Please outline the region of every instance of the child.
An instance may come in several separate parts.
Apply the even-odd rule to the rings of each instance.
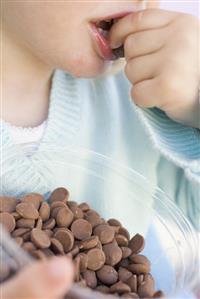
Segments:
[[[158,10],[156,2],[147,1],[147,10],[133,13],[140,5],[140,1],[79,1],[54,2],[38,1],[4,1],[1,10],[3,50],[2,81],[3,92],[1,132],[2,152],[2,173],[9,169],[8,176],[3,177],[1,194],[17,191],[15,184],[19,176],[24,185],[24,193],[28,190],[47,191],[40,175],[41,162],[35,154],[38,148],[45,151],[47,144],[82,147],[99,152],[113,158],[145,175],[153,184],[157,184],[176,201],[196,227],[199,228],[200,168],[200,134],[198,90],[200,77],[198,61],[199,22],[193,17],[188,15]],[[57,272],[45,271],[46,267],[52,268],[53,260],[48,263],[38,263],[27,269],[2,287],[3,298],[59,298],[68,288],[72,279],[72,271],[68,261],[57,261]],[[123,44],[125,52],[125,71],[112,76],[96,77],[106,69],[113,56],[112,49],[117,48]],[[110,29],[105,39],[98,29],[99,21],[120,18]],[[11,147],[17,157],[11,163],[6,158],[6,153]],[[49,156],[49,165],[55,157]],[[130,88],[133,102],[129,101]],[[27,186],[31,176],[31,185]]]

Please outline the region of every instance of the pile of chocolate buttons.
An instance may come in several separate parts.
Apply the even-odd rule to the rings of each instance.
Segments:
[[[61,187],[53,191],[50,196],[48,201],[45,201],[42,195],[34,193],[29,194],[19,199],[12,197],[0,197],[0,222],[20,246],[36,259],[44,259],[56,255],[68,255],[73,259],[75,267],[75,281],[82,285],[103,293],[115,294],[116,296],[126,298],[156,298],[164,296],[162,291],[155,291],[155,285],[153,277],[150,273],[151,269],[150,261],[144,255],[140,254],[145,245],[145,240],[141,235],[137,234],[131,238],[128,231],[122,225],[118,220],[114,219],[105,220],[85,202],[80,204],[69,200],[69,191]],[[0,274],[1,283],[13,275],[7,265],[3,263]]]

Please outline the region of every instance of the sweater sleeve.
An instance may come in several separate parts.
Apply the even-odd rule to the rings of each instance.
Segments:
[[[198,183],[200,190],[200,130],[191,127],[185,126],[170,119],[165,113],[160,110],[156,108],[148,109],[141,109],[136,106],[136,110],[154,145],[156,149],[158,149],[162,155],[172,162],[177,166],[183,169],[186,177],[189,181]]]
[[[160,110],[155,108],[151,109],[141,109],[136,106],[136,110],[156,149],[160,151],[161,155],[160,162],[158,163],[157,174],[158,185],[172,198],[174,199],[177,204],[182,210],[197,230],[200,230],[200,130],[180,124],[167,117],[165,113]]]

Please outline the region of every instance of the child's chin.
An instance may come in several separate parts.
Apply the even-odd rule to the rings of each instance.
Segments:
[[[72,75],[77,78],[93,78],[101,75],[105,72],[108,67],[109,62],[105,61],[99,59],[98,61],[93,61],[93,63],[88,64],[86,63],[83,65],[79,67],[80,66],[72,67],[74,68],[68,71],[71,75]]]

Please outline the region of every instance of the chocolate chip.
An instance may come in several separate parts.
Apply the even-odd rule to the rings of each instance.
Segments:
[[[21,202],[26,203],[32,203],[37,210],[38,210],[40,205],[43,201],[44,200],[43,196],[37,193],[32,193],[28,194],[25,196],[21,198]]]
[[[69,204],[68,202],[68,205],[73,214],[74,218],[73,216],[74,220],[81,219],[84,217],[83,211],[79,208],[77,204],[76,205],[74,204]]]
[[[15,228],[15,219],[10,213],[4,212],[2,213],[0,213],[0,222],[9,233],[11,233]]]
[[[43,223],[43,230],[47,230],[45,229],[52,230],[53,229],[56,223],[55,219],[54,218],[50,218],[50,219]]]
[[[67,202],[67,201],[69,197],[69,191],[66,189],[62,187],[55,189],[51,194],[49,199],[51,203],[55,201],[60,201]]]
[[[122,252],[119,246],[114,243],[110,243],[103,246],[103,250],[105,254],[106,259],[105,263],[111,266],[114,266],[119,263],[122,257]]]
[[[6,212],[10,213],[14,212],[17,204],[17,199],[14,197],[0,196],[0,212]]]
[[[125,236],[127,240],[130,240],[130,235],[127,229],[123,227],[120,227],[118,233],[119,234]]]
[[[116,219],[112,218],[107,221],[110,226],[115,226],[120,227],[123,225]]]
[[[121,247],[122,253],[122,259],[128,258],[132,253],[132,250],[130,248],[126,247],[121,246],[123,247]]]
[[[66,208],[62,207],[64,208],[59,208],[59,210],[56,216],[56,222],[58,227],[66,227],[68,228],[72,222],[74,217],[73,213],[72,212],[69,208]]]
[[[39,216],[39,214],[37,210],[33,204],[25,202],[21,202],[23,203],[19,203],[16,207],[16,210],[19,215],[24,218],[29,219],[37,219]]]
[[[79,248],[82,250],[86,250],[96,247],[98,245],[99,239],[97,236],[92,236],[88,238],[83,240],[79,243]]]
[[[135,293],[136,291],[137,293],[137,276],[135,275],[131,275],[126,282],[129,286],[131,289],[131,291]]]
[[[144,279],[142,283],[139,286],[137,292],[138,290],[138,295],[142,298],[151,297],[153,296],[155,292],[154,288],[155,284],[153,279],[151,275],[150,274],[146,274],[145,276],[144,274]]]
[[[84,217],[87,221],[91,223],[92,227],[93,228],[102,223],[102,222],[101,218],[99,214],[93,210],[90,210],[86,212],[84,216]]]
[[[20,237],[24,235],[25,233],[30,232],[30,229],[28,228],[19,228],[17,229],[16,229],[12,232],[12,236],[15,237]]]
[[[57,231],[54,235],[55,238],[58,239],[63,246],[65,253],[69,252],[73,247],[74,243],[74,237],[71,231],[67,229],[63,230],[61,230]]]
[[[88,204],[84,202],[85,203],[81,203],[79,206],[79,208],[84,212],[88,212],[86,211],[90,210],[90,208]]]
[[[47,221],[49,219],[50,215],[50,207],[48,203],[44,201],[43,203],[42,201],[42,203],[39,210],[39,214],[43,222]]]
[[[86,271],[88,266],[88,255],[84,253],[79,253],[78,256],[80,259],[80,271],[81,273]]]
[[[47,234],[43,231],[40,229],[34,228],[31,232],[31,240],[37,248],[41,249],[46,248],[48,248],[49,247],[51,243],[49,238]]]
[[[107,265],[104,265],[101,269],[96,272],[98,278],[103,284],[107,285],[111,285],[116,283],[118,279],[118,274],[116,270],[111,266]]]
[[[87,286],[93,289],[95,289],[97,285],[97,280],[95,272],[90,270],[88,270],[83,273],[83,277],[86,282]]]
[[[83,219],[80,219],[76,220],[72,223],[71,230],[75,237],[76,238],[79,240],[83,240],[90,237],[92,233],[92,228],[91,224],[87,221]]]
[[[147,257],[143,255],[133,254],[129,257],[129,258],[132,263],[137,264],[143,264],[147,265],[150,270],[151,263],[150,265],[150,262]]]
[[[64,250],[63,246],[60,241],[55,238],[51,238],[51,246],[50,246],[52,250],[55,254],[64,254]]]
[[[124,247],[128,246],[128,240],[124,235],[118,234],[115,236],[115,238],[119,246],[123,246]]]
[[[150,272],[150,266],[147,264],[131,264],[128,266],[128,270],[132,272],[134,274],[146,274]]]
[[[132,273],[125,268],[121,267],[120,267],[118,271],[119,279],[120,281],[125,282],[132,276]]]
[[[98,236],[98,237],[102,244],[107,244],[113,241],[115,233],[115,232],[112,227],[106,224],[103,224],[96,226],[93,232],[94,234],[94,235]]]
[[[88,269],[95,271],[99,270],[104,264],[105,262],[105,255],[103,251],[99,249],[95,248],[90,250],[89,250],[87,254],[88,256]]]
[[[123,58],[124,56],[124,46],[122,46],[118,48],[112,50],[114,55],[115,55],[116,58]]]
[[[120,294],[127,293],[131,292],[131,291],[130,287],[126,284],[120,281],[110,287],[110,293],[116,293]]]
[[[131,248],[132,252],[136,254],[140,253],[144,248],[145,244],[145,242],[143,236],[139,235],[141,234],[136,234],[129,242],[129,248]]]
[[[43,224],[42,219],[43,218],[39,217],[36,222],[36,224],[35,228],[42,229]]]
[[[35,222],[35,220],[33,219],[28,219],[22,218],[18,220],[17,219],[16,226],[18,228],[30,228],[30,229],[34,228]]]

